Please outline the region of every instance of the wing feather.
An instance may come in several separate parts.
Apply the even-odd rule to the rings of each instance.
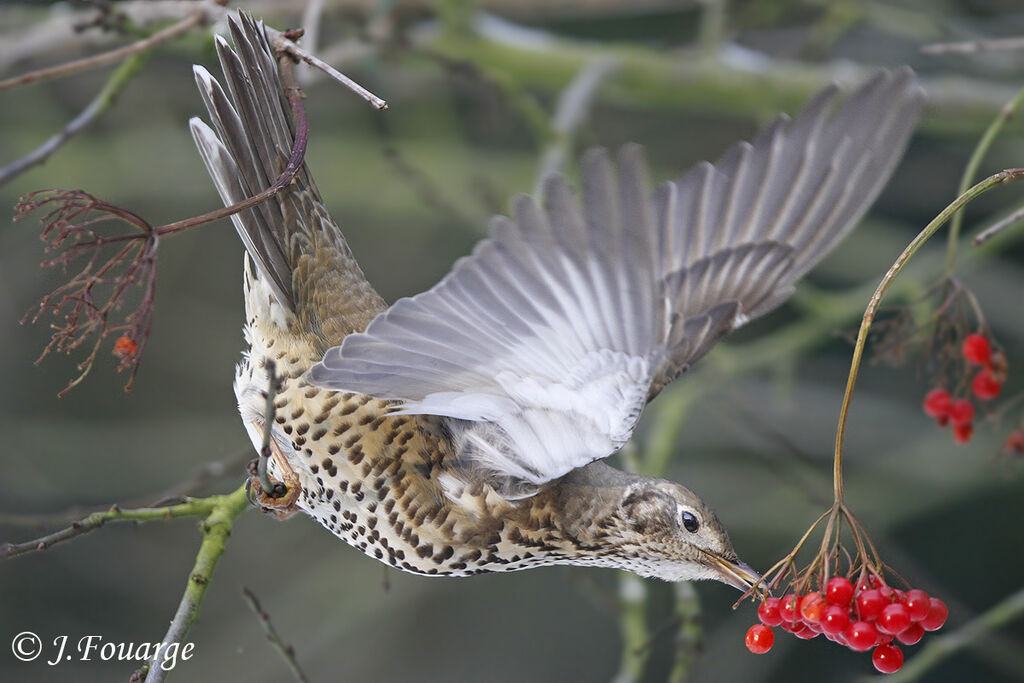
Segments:
[[[751,143],[739,143],[713,164],[705,163],[650,193],[641,149],[625,146],[614,164],[603,149],[588,150],[581,163],[581,196],[576,198],[564,177],[555,174],[542,182],[542,206],[526,195],[513,201],[513,218],[496,217],[489,237],[430,291],[402,300],[375,318],[363,334],[350,335],[310,370],[309,380],[321,386],[396,400],[396,411],[444,416],[463,460],[499,480],[537,486],[613,452],[627,441],[644,404],[735,327],[778,306],[792,293],[794,282],[835,246],[866,210],[898,162],[920,110],[922,97],[907,68],[893,72],[880,71],[837,108],[838,87],[825,87],[793,121],[782,116]]]

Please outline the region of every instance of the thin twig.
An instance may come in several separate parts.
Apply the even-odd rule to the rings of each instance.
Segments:
[[[84,343],[87,338],[95,336],[95,343],[86,359],[79,366],[80,374],[64,389],[65,393],[82,381],[91,369],[102,342],[107,335],[122,329],[136,346],[123,356],[120,369],[131,368],[131,375],[125,389],[130,388],[141,361],[143,347],[149,335],[155,286],[158,241],[160,237],[184,231],[234,214],[252,207],[287,188],[303,164],[309,132],[301,93],[293,78],[294,64],[290,57],[282,55],[280,59],[284,94],[292,111],[295,128],[293,146],[285,168],[273,185],[252,197],[211,212],[154,228],[137,215],[79,191],[44,191],[31,194],[18,205],[18,219],[46,204],[55,203],[59,206],[43,219],[49,223],[43,234],[44,238],[52,231],[51,248],[65,250],[60,256],[50,260],[50,264],[67,263],[73,259],[91,254],[79,275],[42,300],[33,321],[46,311],[56,314],[65,309],[65,320],[54,327],[55,331],[41,358],[54,349],[69,351]],[[108,316],[115,311],[128,287],[144,278],[145,294],[139,307],[128,316],[124,325],[115,327],[108,326]],[[137,232],[101,238],[85,228],[100,218],[86,218],[92,210],[127,222],[138,228]],[[98,305],[92,298],[96,287],[106,284],[108,279],[116,285],[104,304]],[[105,262],[97,261],[101,248],[124,242],[123,247]],[[122,274],[116,271],[127,262]],[[70,244],[63,244],[67,238],[74,238]]]
[[[997,235],[1004,230],[1015,225],[1024,219],[1024,207],[1020,207],[1009,215],[980,232],[972,241],[972,246],[978,246],[986,242]]]
[[[0,561],[24,554],[45,550],[57,544],[71,540],[100,528],[108,522],[137,521],[142,522],[163,519],[209,515],[214,508],[215,498],[203,498],[187,501],[173,506],[130,509],[124,510],[116,506],[104,511],[93,513],[63,529],[30,541],[16,544],[8,543],[0,545]]]
[[[834,452],[833,478],[835,499],[839,504],[843,499],[842,452],[848,413],[868,333],[878,308],[884,295],[909,260],[931,236],[964,206],[980,195],[1001,184],[1019,179],[1024,175],[1024,169],[1007,169],[993,175],[978,183],[961,194],[921,231],[896,259],[876,289],[863,315],[854,350],[847,382],[841,406],[836,432]]]
[[[255,594],[249,588],[242,586],[242,592],[243,596],[258,618],[268,640],[282,656],[292,673],[295,679],[301,683],[308,683],[308,679],[297,661],[293,645],[284,643],[274,626],[269,615],[263,609]]]
[[[964,170],[958,190],[958,194],[964,194],[973,182],[982,161],[999,133],[1024,100],[1024,88],[1005,105],[989,125],[976,146]],[[947,250],[946,273],[947,277],[951,277],[954,269],[959,237],[964,213],[961,209],[954,215],[950,225],[947,242]]]
[[[147,51],[184,33],[196,26],[204,23],[208,17],[205,8],[197,7],[196,11],[190,14],[180,21],[142,40],[114,50],[20,75],[0,82],[0,91],[13,87],[35,82],[68,76],[80,72],[97,68],[120,61],[128,57]]]
[[[399,147],[392,129],[392,125],[387,117],[374,117],[373,123],[381,141],[381,152],[385,160],[391,165],[396,177],[405,183],[414,195],[426,206],[437,212],[447,221],[456,225],[475,226],[478,222],[474,217],[469,215],[447,196],[445,187],[437,182],[433,175],[418,167],[403,154]]]
[[[149,55],[148,51],[130,56],[111,74],[102,89],[83,111],[65,126],[63,130],[27,155],[0,169],[0,187],[33,166],[43,163],[64,144],[112,106],[126,85],[140,72]]]
[[[223,459],[203,464],[193,472],[189,478],[161,492],[156,504],[160,504],[164,501],[177,501],[183,497],[191,495],[208,482],[228,474],[235,474],[244,473],[244,465],[251,460],[252,454],[251,446],[233,455]]]
[[[136,508],[165,508],[189,502],[189,497],[206,483],[231,473],[238,474],[244,472],[244,466],[251,458],[252,450],[250,448],[223,459],[203,464],[192,473],[189,478],[158,493],[141,495],[112,507],[123,510],[132,511]],[[92,514],[89,509],[96,506],[77,505],[57,512],[35,513],[17,513],[0,511],[0,526],[27,528],[31,527],[40,528],[70,523]]]
[[[216,566],[224,550],[226,542],[237,517],[249,507],[246,486],[242,485],[231,494],[201,499],[210,503],[212,508],[200,527],[204,537],[192,570],[189,575],[185,591],[167,631],[149,664],[146,683],[162,683],[170,667],[165,668],[171,647],[177,645],[173,651],[177,652],[192,625],[197,619],[206,590]]]
[[[1016,37],[989,39],[970,41],[935,43],[923,46],[920,50],[922,54],[931,55],[958,54],[968,54],[991,51],[1024,49],[1024,37],[1018,36]]]
[[[300,47],[281,32],[267,26],[267,32],[274,48],[321,70],[335,80],[344,85],[357,94],[378,110],[388,110],[388,103],[328,64]]]
[[[259,454],[257,475],[262,490],[269,495],[273,495],[281,484],[272,482],[269,477],[267,470],[269,460],[271,456],[271,443],[273,426],[275,421],[276,409],[275,398],[281,387],[281,381],[276,372],[276,363],[270,358],[264,360],[264,366],[268,379],[267,388],[265,392],[266,398],[264,421],[263,439]]]
[[[303,164],[308,140],[308,125],[302,101],[302,95],[298,88],[285,84],[284,92],[293,113],[296,131],[292,150],[284,171],[270,187],[253,196],[228,206],[194,217],[178,221],[158,227],[154,231],[160,236],[185,231],[200,225],[228,217],[257,205],[288,187]],[[286,60],[282,60],[282,67],[290,63]]]

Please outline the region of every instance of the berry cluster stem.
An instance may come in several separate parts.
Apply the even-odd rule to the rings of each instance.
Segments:
[[[869,330],[885,293],[910,259],[930,237],[963,207],[980,195],[1001,184],[1014,181],[1024,176],[1024,169],[1016,168],[1003,170],[979,182],[961,194],[938,215],[915,237],[894,262],[874,292],[864,313],[855,344],[848,378],[841,406],[836,432],[833,469],[833,482],[835,503],[832,514],[842,510],[850,521],[849,512],[845,510],[843,491],[842,454],[848,413]]]

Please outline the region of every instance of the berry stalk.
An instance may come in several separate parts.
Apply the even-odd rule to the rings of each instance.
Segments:
[[[910,259],[924,244],[935,233],[963,207],[985,192],[1001,184],[1014,181],[1024,176],[1024,168],[1003,170],[981,181],[960,195],[926,226],[908,245],[891,266],[874,292],[864,313],[855,344],[850,370],[841,406],[836,432],[833,469],[833,482],[835,507],[843,507],[842,452],[849,408],[869,331],[882,299],[892,283]]]

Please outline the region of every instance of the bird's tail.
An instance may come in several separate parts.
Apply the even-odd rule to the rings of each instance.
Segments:
[[[281,305],[295,315],[300,329],[316,337],[323,348],[336,344],[347,334],[362,330],[385,304],[365,279],[341,232],[328,213],[304,162],[289,186],[266,201],[231,217],[259,276]],[[262,23],[241,12],[238,21],[227,20],[235,49],[217,35],[216,46],[227,90],[202,66],[194,66],[195,79],[213,126],[195,117],[190,122],[192,135],[225,206],[258,194],[272,185],[283,172],[294,147],[295,131],[274,55]]]

